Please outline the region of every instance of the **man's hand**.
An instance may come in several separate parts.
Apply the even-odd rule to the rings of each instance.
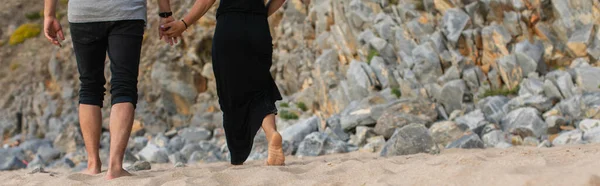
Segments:
[[[61,46],[60,41],[65,40],[64,36],[61,25],[60,26],[59,20],[58,20],[53,16],[46,16],[44,20],[44,33],[46,38],[55,45],[60,46]]]
[[[186,26],[183,21],[179,20],[181,21],[174,21],[160,26],[162,27],[160,28],[169,29],[164,32],[164,34],[168,37],[181,37],[181,34],[187,29]]]
[[[160,18],[160,21],[158,26],[159,34],[160,39],[171,45],[176,44],[178,41],[177,37],[170,37],[165,35],[165,31],[169,30],[171,28],[165,27],[162,26],[166,24],[175,21],[175,19],[171,16],[170,16],[166,18]]]

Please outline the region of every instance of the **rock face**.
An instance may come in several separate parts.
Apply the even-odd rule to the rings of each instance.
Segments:
[[[438,147],[435,143],[424,125],[420,124],[410,124],[410,125],[403,127],[399,129],[394,132],[393,136],[389,139],[381,152],[381,156],[390,156],[407,155],[419,153],[427,153],[436,154],[440,151]]]
[[[438,114],[435,110],[435,104],[424,100],[410,99],[405,99],[396,102],[386,109],[383,113],[379,118],[375,127],[375,131],[378,135],[382,135],[386,138],[390,138],[396,129],[414,123],[422,123],[428,125],[437,119]]]

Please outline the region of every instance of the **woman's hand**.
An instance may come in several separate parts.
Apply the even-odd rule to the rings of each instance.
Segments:
[[[159,27],[158,25],[159,35],[160,39],[171,45],[176,44],[178,41],[179,40],[175,37],[171,37],[165,36],[165,31],[167,30],[166,28],[162,28],[162,25],[175,21],[175,19],[171,16],[170,16],[166,18],[160,18]]]
[[[177,37],[181,37],[181,34],[187,29],[186,24],[181,20],[179,21],[175,21],[165,24],[161,25],[161,28],[166,29],[163,34],[168,37],[172,37],[176,38]]]

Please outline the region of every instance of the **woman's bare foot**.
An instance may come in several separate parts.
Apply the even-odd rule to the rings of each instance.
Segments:
[[[285,165],[285,156],[283,152],[282,145],[282,137],[278,132],[274,132],[270,138],[268,144],[268,152],[267,165],[272,166],[281,166]]]
[[[120,169],[114,170],[115,171],[109,170],[108,171],[105,178],[106,180],[110,180],[121,177],[128,176],[133,176],[130,173],[121,168]]]
[[[94,162],[93,160],[89,160],[87,165],[88,165],[86,170],[81,171],[80,173],[88,175],[96,175],[100,173],[101,173],[101,163],[100,161]]]

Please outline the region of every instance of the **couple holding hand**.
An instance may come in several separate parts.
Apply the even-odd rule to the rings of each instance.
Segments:
[[[134,118],[134,112],[138,99],[137,82],[143,36],[146,24],[147,12],[146,0],[68,0],[68,15],[70,30],[80,78],[79,103],[79,121],[87,153],[88,168],[82,173],[89,174],[99,174],[101,170],[99,151],[102,121],[101,111],[105,90],[104,66],[107,53],[110,60],[111,83],[110,144],[109,165],[105,179],[111,179],[132,175],[123,169],[123,158],[129,139]],[[265,0],[221,0],[217,13],[217,23],[213,39],[212,60],[220,106],[223,113],[223,122],[232,165],[241,165],[246,161],[252,148],[254,137],[260,128],[264,130],[268,143],[268,154],[267,165],[284,165],[285,157],[282,148],[282,137],[277,131],[275,123],[276,101],[283,99],[269,71],[272,61],[273,46],[267,18],[281,7],[286,0],[270,0],[265,4]],[[169,0],[158,0],[160,21],[159,28],[160,37],[172,46],[184,31],[198,21],[216,1],[214,0],[196,0],[189,13],[179,20],[172,16]],[[56,0],[45,0],[44,32],[47,39],[54,44],[60,46],[60,41],[65,39],[59,20],[55,18]]]

